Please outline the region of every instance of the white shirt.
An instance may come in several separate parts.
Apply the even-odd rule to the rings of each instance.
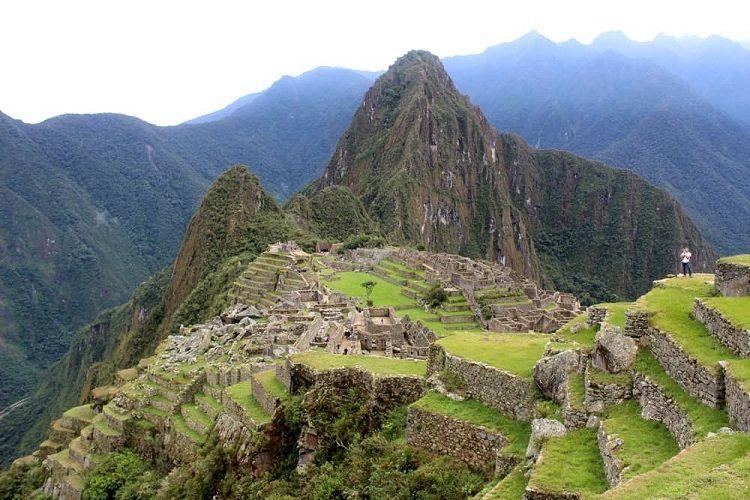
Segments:
[[[689,263],[692,256],[691,252],[687,251],[689,252],[683,252],[681,255],[683,264],[684,263]]]

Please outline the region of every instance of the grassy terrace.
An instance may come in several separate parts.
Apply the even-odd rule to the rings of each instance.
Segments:
[[[738,359],[736,355],[717,341],[708,331],[703,324],[691,318],[691,312],[696,297],[710,297],[713,293],[714,289],[713,285],[706,282],[712,275],[697,275],[692,278],[673,278],[665,280],[645,295],[639,299],[638,304],[654,312],[653,323],[659,330],[666,332],[684,349],[704,366],[714,371],[718,370],[717,361]]]
[[[254,376],[255,380],[260,383],[263,388],[270,394],[280,399],[286,398],[289,394],[283,383],[276,378],[275,371],[276,370],[272,369],[256,373]]]
[[[570,432],[564,436],[550,439],[544,444],[540,458],[533,468],[529,481],[529,487],[542,492],[552,493],[577,492],[587,497],[604,492],[609,486],[604,471],[602,459],[598,449],[596,433],[595,429],[584,428]]]
[[[718,263],[723,264],[734,264],[744,266],[750,266],[750,254],[742,254],[733,256],[723,257],[718,260]]]
[[[305,353],[293,355],[289,358],[294,362],[305,364],[317,370],[324,370],[343,367],[358,367],[378,375],[402,375],[425,376],[427,367],[425,361],[374,356],[370,355],[347,355],[333,354],[322,351],[310,351]]]
[[[206,427],[210,427],[213,422],[211,418],[206,415],[203,411],[194,404],[182,404],[182,410],[195,421]]]
[[[223,411],[223,405],[213,397],[209,395],[202,393],[197,393],[194,398],[195,400],[199,400],[204,402],[218,412]]]
[[[250,418],[257,424],[262,424],[270,421],[270,417],[265,411],[251,395],[251,381],[247,380],[231,386],[225,389],[227,395],[235,402],[242,407]]]
[[[523,497],[528,481],[523,472],[523,467],[519,466],[515,468],[493,488],[489,491],[486,498],[493,500],[508,500],[510,499],[517,500]]]
[[[606,308],[608,310],[607,321],[608,325],[624,328],[625,324],[625,314],[628,308],[634,305],[630,302],[619,302],[615,303],[606,303],[600,304],[597,306]]]
[[[510,441],[503,451],[508,454],[523,455],[527,447],[530,434],[530,424],[508,418],[499,412],[473,400],[455,401],[437,392],[430,392],[411,405],[429,412],[438,414],[498,431]]]
[[[584,375],[580,373],[571,373],[568,378],[568,387],[570,391],[571,400],[570,402],[572,407],[579,409],[583,409],[585,397],[585,384]]]
[[[705,304],[721,313],[723,317],[735,326],[744,329],[750,330],[750,297],[714,297],[712,298],[701,299]]]
[[[63,416],[87,422],[91,422],[95,416],[92,405],[89,404],[71,408],[63,413]]]
[[[750,435],[744,433],[724,434],[699,442],[650,472],[638,476],[607,492],[603,497],[621,499],[668,498],[719,499],[732,499],[749,498],[750,491]]]
[[[206,438],[189,427],[185,421],[183,416],[178,414],[173,416],[172,420],[177,431],[186,436],[192,441],[198,444],[202,443]]]
[[[679,386],[664,370],[658,362],[647,349],[640,349],[638,355],[635,366],[635,370],[646,375],[655,383],[686,412],[692,424],[694,436],[699,439],[705,437],[708,432],[712,432],[729,424],[726,411],[710,408],[698,402]]]
[[[105,435],[112,436],[119,436],[121,433],[117,430],[107,425],[103,415],[100,414],[93,418],[93,425],[96,429],[98,431]]]
[[[530,378],[535,364],[541,357],[548,339],[547,335],[526,333],[486,333],[482,334],[468,333],[459,333],[439,340],[438,343],[449,353],[468,360],[479,361],[522,377]]]
[[[593,346],[598,327],[590,327],[586,325],[587,315],[586,313],[581,313],[555,332],[555,337],[567,343],[575,343],[579,344],[583,347],[591,348]],[[574,334],[573,329],[577,325],[582,325]]]
[[[661,423],[641,418],[641,409],[635,401],[631,400],[612,408],[604,423],[607,434],[619,436],[623,441],[623,445],[614,452],[615,456],[621,460],[624,466],[628,468],[623,475],[627,479],[654,469],[679,452],[679,447],[667,428]]]

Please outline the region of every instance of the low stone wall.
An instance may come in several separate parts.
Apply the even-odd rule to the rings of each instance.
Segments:
[[[249,428],[231,414],[224,412],[217,417],[213,432],[221,444],[227,449],[232,451],[234,462],[237,466],[239,472],[250,473],[257,477],[270,470],[273,460],[273,452],[274,446],[278,441],[273,425],[264,426],[259,432]]]
[[[480,362],[468,360],[446,353],[442,346],[434,344],[430,348],[430,353],[428,363],[428,373],[433,374],[444,370],[458,377],[463,383],[469,396],[518,420],[529,421],[533,418],[535,409],[533,380],[520,377]]]
[[[698,321],[704,324],[710,333],[722,344],[737,354],[743,357],[750,357],[750,331],[735,326],[729,321],[721,315],[720,311],[712,308],[704,303],[700,298],[696,298],[693,310],[693,317]]]
[[[750,432],[750,395],[732,375],[730,368],[725,368],[726,406],[732,428],[746,432]]]
[[[251,378],[251,391],[254,398],[265,411],[270,415],[274,415],[275,410],[280,400],[264,388],[263,385],[254,378]]]
[[[620,404],[624,401],[632,398],[632,381],[625,383],[606,383],[598,381],[592,374],[593,369],[590,364],[585,371],[585,405],[588,411],[595,413],[599,413],[603,411],[606,406]]]
[[[635,339],[639,339],[648,335],[650,330],[650,323],[653,313],[649,311],[639,310],[627,310],[625,313],[625,321],[624,334]]]
[[[745,266],[728,263],[718,263],[715,272],[715,286],[723,296],[746,296],[750,295],[750,266]]]
[[[604,321],[607,314],[607,309],[603,307],[589,306],[587,310],[587,318],[586,322],[588,326],[593,327],[599,325]]]
[[[264,368],[269,368],[269,364],[243,364],[239,365],[221,364],[211,364],[206,366],[205,372],[206,374],[206,382],[210,385],[224,387],[230,386],[249,379],[255,373]]]
[[[686,412],[657,385],[650,379],[642,373],[634,372],[634,378],[633,395],[638,401],[642,409],[642,418],[658,421],[664,424],[675,439],[681,450],[692,444],[694,440],[693,436],[692,425]]]
[[[608,481],[612,487],[617,486],[622,480],[622,473],[624,469],[624,465],[620,459],[615,456],[615,452],[623,443],[622,439],[607,434],[605,421],[601,421],[599,426],[597,436],[598,448],[603,461],[606,476]]]
[[[670,377],[676,381],[679,385],[694,397],[706,405],[715,408],[721,408],[724,403],[724,385],[723,372],[718,365],[712,369],[705,366],[692,357],[673,341],[668,334],[652,328],[649,337],[649,342],[651,351]]]
[[[501,457],[501,450],[508,444],[508,439],[499,432],[480,426],[423,410],[419,408],[410,407],[408,411],[406,435],[408,443],[413,446],[437,453],[448,455],[462,461],[474,469],[485,471],[496,469],[496,462],[500,460],[509,462],[518,461],[521,457]]]

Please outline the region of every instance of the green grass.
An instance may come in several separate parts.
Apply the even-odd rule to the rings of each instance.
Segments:
[[[92,422],[95,428],[100,432],[105,435],[112,436],[118,436],[122,434],[119,431],[108,426],[101,413],[94,418]]]
[[[225,390],[227,395],[244,409],[249,417],[258,425],[269,422],[271,419],[267,413],[251,395],[251,381],[247,380],[227,387]]]
[[[103,412],[119,421],[124,421],[129,419],[130,415],[125,413],[121,413],[112,406],[108,404],[103,407]]]
[[[612,384],[623,385],[628,385],[633,381],[630,372],[610,373],[590,366],[588,372],[588,380],[598,385],[608,385]]]
[[[744,266],[750,266],[750,254],[739,254],[741,255],[729,256],[720,258],[717,262],[721,264],[734,264]]]
[[[184,404],[181,409],[190,416],[193,420],[206,427],[210,427],[212,423],[212,419],[207,415],[199,408],[193,404]]]
[[[203,401],[213,408],[215,411],[219,412],[223,410],[223,405],[213,397],[209,395],[202,393],[197,393],[194,399]]]
[[[750,330],[750,297],[713,297],[701,299],[703,302],[710,307],[720,312],[723,317],[733,325],[740,328]]]
[[[639,299],[639,304],[654,312],[653,323],[656,328],[667,333],[692,356],[696,358],[701,364],[714,372],[718,371],[717,361],[737,359],[736,355],[717,341],[708,331],[703,324],[691,318],[692,308],[696,297],[710,297],[714,290],[713,285],[705,282],[711,275],[698,275],[692,278],[673,278],[665,280],[645,295]]]
[[[571,373],[568,378],[568,387],[570,391],[571,399],[570,403],[574,408],[583,409],[585,397],[585,385],[584,374],[575,372],[577,373]]]
[[[289,394],[283,383],[276,378],[275,370],[272,369],[261,372],[255,374],[254,377],[268,393],[277,398],[282,399],[286,398]]]
[[[578,492],[587,497],[604,492],[609,486],[604,472],[603,463],[597,444],[596,430],[585,428],[569,432],[565,436],[549,439],[544,445],[539,459],[533,468],[529,481],[529,486],[539,491],[550,493]]]
[[[173,416],[172,420],[177,431],[186,436],[193,442],[198,444],[202,443],[206,438],[189,427],[185,421],[183,416],[178,414]]]
[[[411,406],[427,411],[488,428],[499,432],[509,440],[503,451],[508,454],[517,455],[524,455],[530,435],[530,423],[508,418],[501,413],[478,402],[473,400],[456,401],[436,392],[429,392]]]
[[[535,364],[541,357],[549,337],[542,334],[514,333],[488,333],[484,334],[466,333],[457,333],[439,340],[438,343],[449,353],[468,360],[479,361],[522,377],[530,378]]]
[[[419,321],[425,326],[431,330],[439,337],[445,337],[454,334],[459,331],[481,333],[483,331],[477,322],[470,322],[456,323],[450,324],[441,322],[438,315],[415,306],[414,308],[397,310],[397,315],[402,318],[408,315],[411,321]]]
[[[528,480],[524,475],[523,467],[519,466],[515,468],[490,491],[488,498],[492,500],[520,500],[524,495]]]
[[[168,417],[168,413],[162,410],[156,408],[152,406],[147,406],[143,408],[143,412],[152,414],[162,418]]]
[[[584,347],[591,348],[593,346],[598,327],[590,327],[585,324],[588,316],[586,313],[581,313],[555,332],[555,337],[565,342],[577,343]],[[571,329],[576,325],[583,325],[575,334]]]
[[[638,500],[648,498],[735,499],[749,498],[750,494],[750,435],[743,433],[724,434],[699,442],[650,472],[638,476],[607,492],[603,497],[606,498]]]
[[[634,305],[630,302],[619,302],[615,303],[604,303],[597,306],[604,307],[608,310],[607,320],[606,321],[608,325],[624,328],[625,324],[625,314],[628,308]]]
[[[289,357],[292,361],[304,364],[318,370],[324,370],[342,367],[358,367],[378,375],[403,375],[426,376],[426,362],[422,360],[413,360],[366,355],[345,355],[333,354],[322,351],[310,351],[305,353],[296,354]]]
[[[71,408],[63,413],[63,416],[87,422],[91,422],[95,415],[93,409],[92,405],[89,404]]]
[[[367,281],[372,281],[378,284],[373,289],[370,299],[375,307],[385,307],[411,304],[415,304],[414,300],[401,294],[401,287],[388,282],[373,274],[362,272],[355,272],[339,272],[331,279],[323,278],[323,282],[334,291],[345,294],[351,297],[358,298],[364,301],[367,300],[366,290],[360,285]]]
[[[713,432],[722,427],[729,425],[728,418],[726,411],[716,409],[703,405],[693,398],[676,383],[664,370],[648,349],[643,348],[639,350],[635,366],[635,370],[646,375],[655,383],[686,412],[692,424],[694,436],[698,439],[704,438],[708,432]]]
[[[616,435],[623,440],[623,444],[613,453],[629,469],[624,472],[623,476],[626,480],[655,468],[679,452],[679,447],[667,428],[662,423],[641,418],[641,409],[635,401],[630,400],[610,408],[610,413],[604,422],[606,432],[610,435]]]

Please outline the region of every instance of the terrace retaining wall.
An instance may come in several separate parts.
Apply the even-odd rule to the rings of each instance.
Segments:
[[[723,372],[718,365],[712,369],[703,365],[696,359],[692,357],[685,351],[666,333],[652,328],[649,340],[651,351],[670,377],[676,381],[686,391],[706,405],[715,408],[722,408],[724,401],[724,383]]]
[[[703,302],[700,298],[696,298],[693,310],[693,317],[705,325],[709,332],[722,344],[740,356],[745,357],[750,357],[750,331],[735,326],[728,320],[721,315],[720,311],[712,308]]]
[[[447,353],[441,346],[434,344],[430,348],[430,353],[428,363],[428,374],[436,373],[444,370],[456,376],[462,381],[469,396],[518,420],[529,421],[533,418],[535,409],[533,380],[520,377],[480,362],[467,360]]]
[[[680,449],[686,448],[694,442],[692,424],[686,412],[656,384],[644,374],[635,371],[634,376],[633,395],[638,401],[642,409],[642,418],[658,421],[664,424],[675,439]]]
[[[618,485],[622,480],[622,473],[624,469],[624,465],[620,459],[615,456],[616,450],[622,446],[623,440],[615,436],[607,434],[605,421],[602,421],[599,426],[597,434],[597,440],[599,451],[603,461],[605,473],[609,484],[613,487]]]
[[[715,272],[715,285],[722,295],[729,297],[746,296],[750,295],[750,266],[745,266],[729,263],[718,263]]]
[[[731,426],[739,431],[750,432],[750,395],[742,386],[731,374],[730,368],[725,366],[726,406]]]

